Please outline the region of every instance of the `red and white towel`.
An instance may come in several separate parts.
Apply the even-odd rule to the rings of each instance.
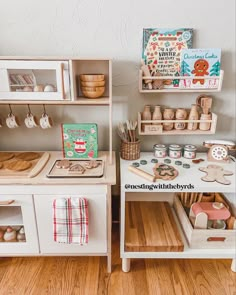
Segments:
[[[88,203],[87,199],[83,198],[76,198],[58,198],[53,200],[53,227],[54,241],[61,243],[69,243],[67,244],[76,243],[82,245],[88,244]]]

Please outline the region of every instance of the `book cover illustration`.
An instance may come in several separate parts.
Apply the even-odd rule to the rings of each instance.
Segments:
[[[146,65],[148,65],[151,75],[154,76],[159,72],[163,76],[179,76],[181,68],[180,65],[180,55],[183,49],[192,48],[193,29],[184,28],[176,29],[153,29],[149,28],[143,30],[143,42],[142,57]],[[165,88],[179,87],[180,80],[178,79],[168,81],[170,82],[165,85]]]
[[[76,123],[74,124],[62,124],[62,130],[63,152],[65,158],[98,158],[98,133],[97,124],[93,123]]]
[[[186,76],[193,77],[193,79],[182,80],[180,84],[180,88],[217,88],[219,83],[219,79],[214,77],[220,77],[221,57],[221,49],[186,49],[181,52],[181,75]],[[212,79],[204,79],[204,77],[212,77]]]

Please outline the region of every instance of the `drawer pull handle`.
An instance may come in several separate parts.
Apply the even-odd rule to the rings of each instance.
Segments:
[[[4,201],[0,201],[0,205],[9,205],[15,202],[15,200],[8,200]]]
[[[219,241],[220,242],[224,242],[226,238],[224,237],[210,237],[206,239],[208,240],[207,241],[211,242],[211,241],[215,242]]]

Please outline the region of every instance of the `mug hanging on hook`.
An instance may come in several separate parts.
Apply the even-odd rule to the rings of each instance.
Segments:
[[[42,129],[47,129],[52,127],[53,123],[52,119],[51,119],[46,112],[46,109],[44,104],[43,107],[43,113],[40,119],[40,125]]]
[[[18,120],[17,116],[14,115],[10,104],[9,103],[9,107],[10,111],[6,119],[6,124],[8,128],[12,129],[16,128],[20,126],[19,119]]]
[[[27,105],[28,107],[28,112],[24,121],[27,128],[31,128],[38,127],[39,123],[36,117],[36,116],[33,115],[30,108],[29,104]]]

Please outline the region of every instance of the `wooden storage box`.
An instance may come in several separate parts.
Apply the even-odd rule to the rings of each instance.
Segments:
[[[210,229],[194,229],[189,219],[179,198],[178,195],[175,195],[174,200],[174,208],[177,216],[190,248],[203,249],[228,249],[235,248],[236,242],[236,223],[234,220],[234,229],[219,230],[217,229],[212,230]],[[232,214],[232,210],[231,211]]]

